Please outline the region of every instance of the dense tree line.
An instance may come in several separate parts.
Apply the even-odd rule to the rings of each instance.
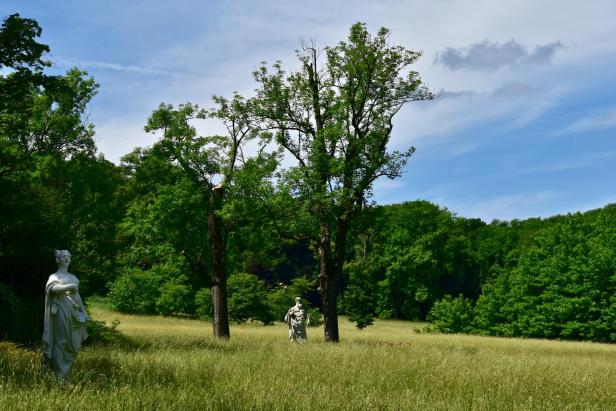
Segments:
[[[489,277],[482,284],[482,292],[476,301],[461,296],[445,299],[435,304],[430,316],[438,330],[450,332],[469,332],[489,335],[568,339],[616,342],[616,328],[614,321],[616,314],[616,206],[612,205],[598,210],[549,219],[541,222],[529,238],[510,250],[503,261],[493,266]]]
[[[405,102],[431,97],[415,72],[406,70],[420,55],[388,43],[386,29],[372,37],[361,23],[353,26],[347,41],[325,50],[322,65],[314,48],[307,46],[298,54],[301,70],[287,74],[280,64],[254,72],[258,87],[255,97],[214,97],[212,107],[205,110],[191,103],[175,106],[161,103],[143,125],[160,139],[150,147],[136,148],[115,165],[96,153],[93,128],[84,113],[98,86],[88,74],[73,68],[63,75],[48,75],[47,46],[36,42],[42,31],[36,22],[13,14],[4,20],[0,33],[0,305],[0,338],[35,342],[40,336],[43,288],[48,275],[54,271],[53,249],[70,248],[75,260],[71,268],[80,278],[82,296],[102,296],[117,310],[132,313],[197,316],[213,320],[215,337],[229,337],[229,321],[280,321],[298,294],[307,301],[315,325],[324,313],[326,339],[337,341],[337,313],[345,314],[361,328],[371,325],[374,317],[432,321],[435,330],[495,335],[616,341],[616,207],[544,219],[485,222],[461,217],[425,200],[380,206],[368,202],[373,182],[380,177],[397,178],[413,149],[402,153],[386,151],[394,116]],[[195,123],[204,119],[221,121],[228,131],[226,135],[198,136]],[[284,155],[295,158],[291,167],[280,167]]]
[[[22,18],[16,14],[4,19],[0,32],[0,303],[4,308],[0,316],[0,337],[8,336],[18,340],[31,340],[40,338],[42,290],[49,274],[54,271],[53,249],[70,248],[75,254],[74,270],[82,274],[84,292],[104,292],[109,274],[114,271],[115,231],[122,212],[121,198],[116,195],[122,179],[116,166],[96,155],[93,126],[87,121],[86,109],[98,86],[85,72],[73,69],[62,75],[47,74],[51,63],[44,58],[50,48],[36,41],[42,31],[36,21]]]

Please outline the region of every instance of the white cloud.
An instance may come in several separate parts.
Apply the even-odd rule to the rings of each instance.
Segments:
[[[179,73],[134,65],[125,65],[109,62],[86,60],[74,60],[59,58],[54,61],[57,66],[67,68],[73,67],[84,68],[105,69],[109,70],[129,72],[147,75],[156,75],[173,77],[188,78],[194,76],[191,76]]]
[[[129,117],[121,117],[117,116],[107,121],[101,121],[96,124],[96,142],[100,152],[104,153],[106,159],[119,165],[120,159],[123,155],[130,153],[134,147],[147,147],[152,145],[157,139],[153,134],[146,133],[142,128],[145,123],[145,119]]]
[[[556,0],[537,1],[531,0],[484,2],[469,0],[435,2],[427,0],[401,2],[393,0],[373,1],[346,0],[334,2],[308,0],[303,3],[248,0],[207,5],[191,0],[172,6],[167,1],[141,1],[117,5],[107,13],[99,12],[108,6],[87,2],[75,3],[70,21],[82,23],[82,28],[72,25],[64,44],[69,46],[81,36],[93,38],[101,26],[109,31],[105,34],[123,55],[115,60],[110,49],[101,55],[96,48],[83,46],[73,51],[66,49],[61,54],[89,63],[102,87],[92,106],[101,151],[113,160],[130,151],[136,145],[151,142],[142,130],[148,114],[162,101],[177,104],[188,100],[207,107],[212,94],[229,95],[233,90],[249,95],[254,88],[251,72],[263,60],[282,60],[285,67],[296,66],[293,50],[299,46],[300,39],[313,40],[320,46],[331,45],[346,37],[350,25],[357,21],[365,21],[372,32],[383,26],[391,28],[391,42],[423,51],[424,55],[415,67],[433,90],[443,89],[462,94],[455,98],[451,95],[432,102],[422,102],[409,104],[395,119],[393,148],[436,144],[456,138],[456,148],[450,149],[451,155],[461,155],[479,146],[468,133],[462,140],[461,134],[470,128],[497,123],[499,127],[519,128],[529,124],[558,101],[563,85],[571,85],[570,76],[561,75],[566,64],[591,65],[595,55],[613,53],[616,48],[613,20],[616,4],[611,0],[597,0],[591,8],[580,2]],[[512,37],[520,45],[529,45],[521,60],[553,56],[553,65],[537,65],[533,70],[505,65],[494,71],[451,70],[431,64],[437,52],[450,47],[459,50],[487,39],[487,44],[503,46]],[[153,44],[152,37],[174,26],[178,27],[164,35],[164,45]],[[132,34],[131,39],[113,38],[115,32]],[[142,86],[136,74],[144,74],[149,80]],[[200,132],[210,134],[216,127],[203,127]],[[567,47],[557,52],[556,38]],[[547,45],[546,49],[534,49],[535,45]],[[583,78],[575,83],[583,88]]]
[[[582,118],[563,128],[552,133],[553,136],[558,136],[581,133],[591,131],[602,130],[616,127],[616,107],[611,107],[613,108],[605,109]]]
[[[544,211],[547,207],[546,204],[562,195],[551,191],[539,191],[535,192],[506,194],[487,199],[479,200],[474,203],[468,203],[450,207],[461,216],[480,218],[488,222],[494,219],[505,220],[510,220],[514,218],[520,219],[533,217],[544,216]]]
[[[450,151],[455,155],[474,149],[477,143],[468,139],[460,141],[461,136],[467,129],[493,123],[489,132],[511,130],[527,126],[553,105],[556,100],[561,97],[562,91],[551,91],[518,82],[511,82],[500,86],[493,90],[484,92],[464,91],[445,91],[437,93],[437,98],[429,102],[412,103],[403,109],[395,120],[392,143],[395,148],[402,149],[409,144],[422,146],[449,143],[454,140],[466,148],[460,152]]]
[[[549,164],[543,164],[535,166],[519,169],[519,173],[524,174],[567,171],[599,164],[602,162],[608,161],[616,157],[616,152],[612,151],[613,152],[602,152],[557,162]]]

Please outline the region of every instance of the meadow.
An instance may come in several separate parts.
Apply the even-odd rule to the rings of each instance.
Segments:
[[[40,351],[0,342],[0,410],[75,409],[115,410],[120,409],[194,410],[223,409],[237,410],[374,409],[445,409],[449,410],[488,409],[616,409],[616,346],[605,344],[421,333],[422,323],[377,320],[374,326],[360,331],[342,317],[340,323],[342,340],[338,345],[323,342],[322,328],[309,328],[309,342],[306,346],[288,343],[286,325],[281,323],[266,327],[255,324],[236,325],[231,328],[231,341],[216,341],[211,336],[211,323],[193,319],[122,315],[100,306],[92,306],[93,319],[109,321],[120,319],[119,330],[130,339],[130,343],[85,346],[80,355],[69,382],[63,385],[42,371]]]

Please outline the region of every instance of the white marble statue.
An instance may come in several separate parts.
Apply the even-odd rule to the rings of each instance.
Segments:
[[[51,274],[47,282],[45,292],[45,304],[44,325],[42,349],[47,365],[63,379],[67,378],[70,371],[83,342],[87,337],[86,324],[88,317],[78,291],[79,280],[72,274],[67,271],[69,265],[71,261],[71,255],[68,250],[55,250],[55,256],[58,267],[57,272]]]
[[[289,327],[289,341],[303,343],[307,342],[306,326],[310,322],[307,310],[304,307],[301,302],[301,297],[295,298],[296,304],[288,310],[285,319]]]

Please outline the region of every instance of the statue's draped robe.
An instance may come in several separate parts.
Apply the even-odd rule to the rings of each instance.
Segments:
[[[86,324],[88,317],[79,294],[74,291],[55,293],[51,289],[56,285],[78,284],[77,278],[71,274],[55,274],[51,275],[46,285],[43,342],[43,354],[50,367],[62,376],[67,377],[69,373],[83,342],[88,336],[86,329]]]
[[[289,326],[289,338],[291,341],[306,342],[307,340],[306,325],[308,321],[308,316],[307,311],[305,308],[295,305],[289,309],[285,317],[285,320]]]

